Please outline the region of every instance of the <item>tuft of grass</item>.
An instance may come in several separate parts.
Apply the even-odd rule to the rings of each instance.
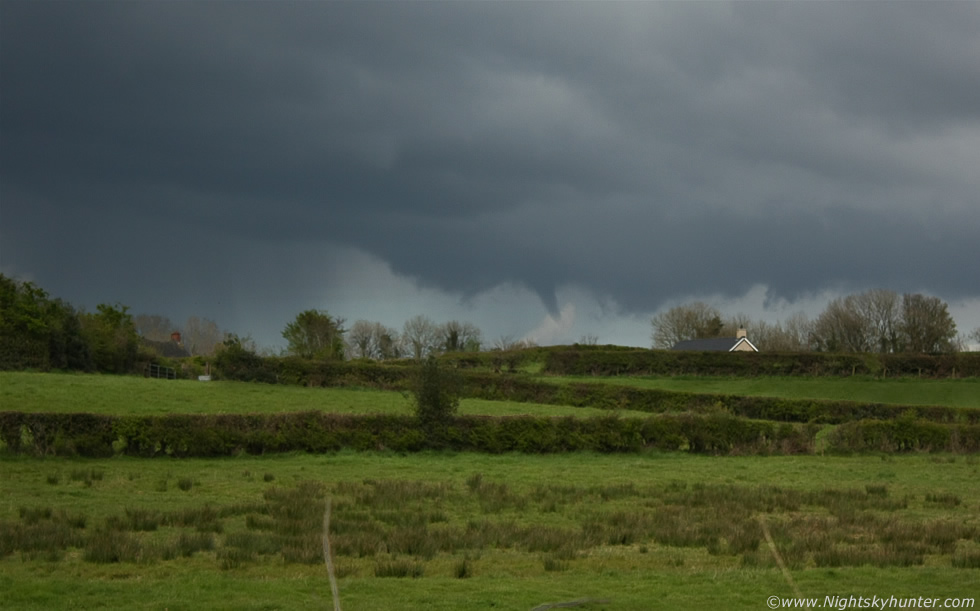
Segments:
[[[552,555],[548,555],[543,558],[543,567],[546,572],[563,572],[569,569],[569,563],[565,560],[559,557]]]
[[[209,533],[199,533],[181,533],[177,541],[176,546],[177,550],[182,557],[190,557],[194,554],[201,551],[211,551],[215,549],[215,539],[213,535]]]
[[[160,525],[161,519],[161,513],[143,508],[127,508],[124,510],[125,516],[124,527],[128,527],[129,530],[136,531],[156,531]]]
[[[25,525],[32,525],[44,520],[51,520],[54,514],[52,507],[20,507],[18,510],[19,517],[23,521]]]
[[[241,568],[247,563],[253,562],[256,558],[256,554],[250,550],[237,547],[227,547],[219,550],[217,556],[222,570],[229,570]]]
[[[866,493],[870,496],[888,497],[888,489],[887,485],[870,484],[865,486]]]
[[[375,577],[416,578],[421,578],[424,574],[424,565],[421,561],[396,558],[380,558],[375,562],[374,573]]]
[[[458,579],[470,578],[473,575],[472,566],[468,558],[465,557],[455,563],[454,568],[454,576]]]
[[[953,555],[951,561],[954,568],[976,569],[980,569],[980,549],[967,552],[959,552]]]
[[[178,480],[177,484],[179,489],[186,492],[190,490],[193,486],[193,481],[191,478],[183,477]]]
[[[102,564],[126,562],[135,562],[139,559],[141,552],[141,547],[138,541],[127,532],[113,529],[102,529],[93,532],[86,542],[83,557],[84,561]]]
[[[954,507],[960,505],[962,501],[960,497],[952,493],[927,493],[925,496],[925,501],[929,503],[933,503],[945,506],[946,507]]]

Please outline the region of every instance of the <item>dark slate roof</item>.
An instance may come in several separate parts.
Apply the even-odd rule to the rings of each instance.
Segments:
[[[695,351],[729,351],[739,342],[740,338],[734,337],[720,337],[716,338],[699,339],[680,341],[672,347],[672,350]]]

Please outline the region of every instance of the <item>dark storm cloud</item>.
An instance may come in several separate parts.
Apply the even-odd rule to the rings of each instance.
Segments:
[[[650,311],[672,296],[706,293],[735,294],[758,282],[787,297],[832,286],[941,291],[947,298],[980,294],[977,276],[965,267],[979,257],[980,181],[962,156],[980,156],[980,5],[973,3],[643,3],[49,3],[5,2],[2,7],[0,46],[0,194],[3,198],[3,263],[56,273],[62,264],[42,242],[55,239],[63,250],[95,249],[96,267],[136,266],[116,254],[141,243],[134,229],[158,243],[174,231],[185,246],[172,256],[185,263],[248,243],[262,244],[263,252],[295,257],[295,245],[321,241],[350,245],[378,255],[421,283],[470,294],[509,280],[532,286],[555,313],[554,288],[567,284],[586,286],[636,311]],[[270,268],[285,293],[308,272],[284,260]],[[257,274],[254,260],[231,277]],[[241,264],[230,254],[222,259],[229,270]],[[120,275],[138,284],[140,271]]]

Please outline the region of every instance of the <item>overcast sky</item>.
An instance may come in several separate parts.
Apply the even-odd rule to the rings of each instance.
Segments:
[[[267,347],[282,346],[281,329],[304,308],[324,309],[349,321],[376,320],[398,328],[413,315],[474,322],[487,339],[529,337],[543,344],[571,343],[590,333],[601,342],[649,346],[652,314],[693,298],[774,322],[800,309],[815,316],[833,296],[875,288],[934,294],[948,301],[962,333],[980,325],[980,2],[517,3],[513,2],[58,2],[3,0],[0,4],[0,271],[31,281],[82,308],[120,301],[136,313],[206,317]]]

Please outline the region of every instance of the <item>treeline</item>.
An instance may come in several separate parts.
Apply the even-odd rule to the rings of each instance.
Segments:
[[[737,329],[745,329],[750,340],[758,349],[766,351],[811,351],[861,353],[945,353],[960,350],[967,339],[980,340],[980,329],[975,329],[967,338],[958,336],[956,325],[944,301],[936,297],[919,294],[900,294],[886,289],[875,289],[834,299],[816,319],[811,320],[804,313],[798,313],[781,322],[754,321],[742,314],[724,320],[716,308],[700,301],[675,307],[654,317],[652,339],[654,348],[669,349],[680,341],[718,337],[735,337]]]
[[[303,451],[314,453],[332,452],[343,449],[404,452],[439,450],[495,453],[514,452],[542,454],[586,451],[614,453],[660,450],[712,454],[813,454],[818,427],[750,420],[726,415],[669,414],[642,419],[606,417],[592,418],[502,417],[472,416],[451,418],[438,436],[430,433],[413,416],[361,416],[308,412],[282,414],[126,416],[0,412],[0,449],[11,453],[97,457],[117,455],[141,456],[206,457]],[[860,421],[841,425],[828,435],[825,452],[909,451],[980,452],[980,425],[945,424],[909,419],[893,421]]]
[[[21,369],[98,371],[109,373],[128,373],[137,369],[139,361],[153,357],[140,351],[140,342],[134,326],[132,317],[125,306],[100,304],[94,312],[79,312],[70,304],[60,299],[52,298],[43,290],[29,282],[18,282],[0,274],[0,369]]]

